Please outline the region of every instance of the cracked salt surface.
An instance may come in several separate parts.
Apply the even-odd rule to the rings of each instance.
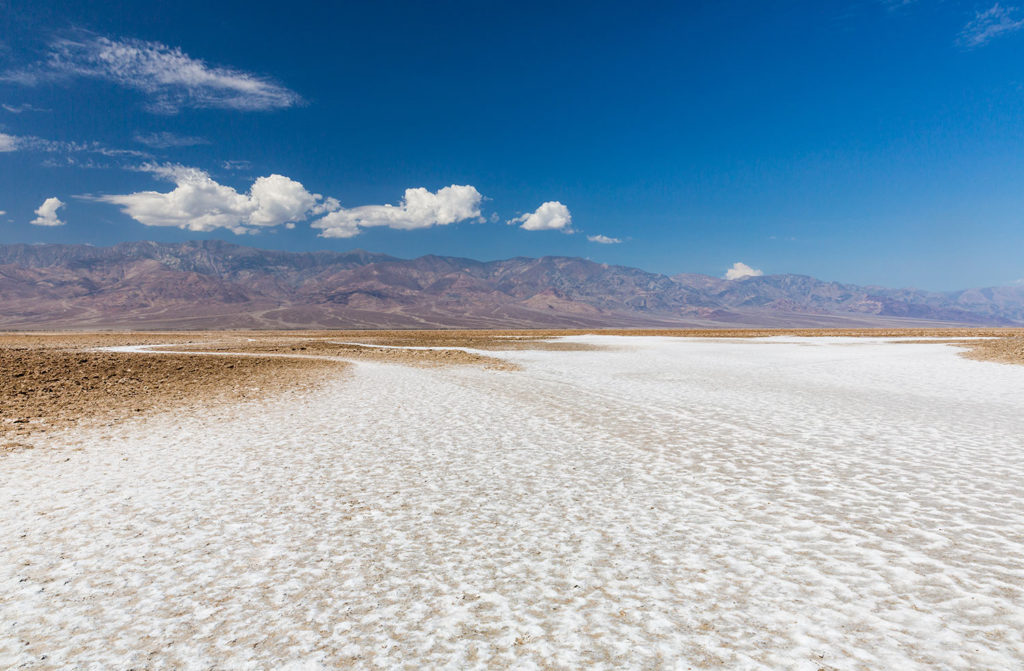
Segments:
[[[423,369],[363,361],[315,394],[244,403],[191,416],[158,415],[102,432],[69,434],[63,446],[9,454],[0,466],[0,668],[229,669],[298,668],[577,668],[1010,669],[1024,664],[1024,367],[963,360],[947,345],[832,339],[709,340],[586,336],[569,340],[616,346],[605,351],[519,351],[501,355],[523,366],[517,373],[461,367]]]

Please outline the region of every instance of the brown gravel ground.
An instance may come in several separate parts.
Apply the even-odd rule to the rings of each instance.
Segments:
[[[426,350],[394,350],[387,347],[458,347],[493,351],[533,349],[564,351],[595,349],[591,346],[543,341],[556,336],[588,334],[747,338],[783,335],[812,336],[941,338],[964,347],[967,358],[1019,364],[1024,363],[1024,329],[737,329],[725,330],[659,329],[460,331],[380,331],[208,332],[0,333],[0,453],[29,445],[28,438],[50,431],[96,423],[113,423],[156,409],[186,409],[316,385],[346,364],[329,358],[371,360],[421,366],[473,365],[500,370],[516,369],[500,359],[470,352]],[[163,353],[117,353],[92,351],[99,346],[168,344],[168,350],[251,354],[256,356],[234,357]],[[996,339],[975,342],[962,340],[967,337],[987,337]],[[350,343],[384,346],[367,347]]]
[[[277,393],[316,385],[327,375],[344,367],[342,362],[289,358],[225,357],[161,354],[135,354],[65,350],[52,348],[0,347],[0,453],[25,446],[27,437],[59,429],[122,421],[135,415],[155,410],[180,410],[253,397],[270,392]]]
[[[1010,364],[1024,364],[1024,336],[1016,336],[990,340],[964,343],[963,345],[968,350],[961,355],[965,357],[977,360],[984,360]]]

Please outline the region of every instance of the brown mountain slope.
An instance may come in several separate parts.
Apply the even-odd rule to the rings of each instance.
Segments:
[[[937,324],[1024,324],[1024,287],[1008,287],[941,293],[844,285],[796,275],[778,275],[730,281],[699,275],[664,276],[636,269],[562,257],[518,258],[489,262],[433,255],[407,260],[362,251],[298,253],[262,250],[215,241],[175,244],[139,242],[104,248],[80,245],[0,245],[0,328],[470,328],[718,326],[851,326]]]

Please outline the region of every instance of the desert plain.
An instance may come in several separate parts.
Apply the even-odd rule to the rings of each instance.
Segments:
[[[16,332],[0,333],[0,440],[0,450],[25,449],[27,437],[68,427],[122,421],[142,412],[203,406],[315,385],[323,376],[341,372],[349,359],[399,362],[408,365],[480,365],[491,368],[511,368],[515,366],[485,352],[532,349],[569,351],[589,347],[557,339],[596,331],[564,330],[474,330],[320,331]],[[607,329],[596,332],[606,335],[703,338],[828,337],[920,338],[937,339],[964,348],[964,357],[1024,365],[1024,329],[939,328],[933,329]]]
[[[0,667],[34,669],[67,668],[794,668],[798,669],[1013,668],[1024,664],[1024,334],[1002,328],[826,331],[439,331],[7,333],[0,340]]]

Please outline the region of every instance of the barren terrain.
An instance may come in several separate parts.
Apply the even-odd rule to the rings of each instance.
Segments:
[[[175,347],[224,348],[219,354],[174,355],[196,361],[235,362],[214,379],[233,379],[238,361],[349,362],[342,370],[286,392],[237,395],[230,403],[191,404],[186,411],[133,413],[116,423],[46,434],[35,449],[8,452],[0,469],[0,668],[720,668],[862,669],[1018,669],[1024,663],[1024,367],[967,359],[952,345],[977,332],[882,337],[667,337],[565,336],[554,344],[535,342],[537,334],[196,334],[181,336]],[[91,336],[51,336],[34,353],[62,357],[100,343]],[[167,353],[115,352],[119,367],[163,360]],[[104,335],[103,343],[171,342],[166,334]],[[481,359],[440,366],[445,351],[481,356]],[[383,354],[395,347],[465,347],[461,350],[397,350],[404,360]],[[376,339],[376,346],[334,345]]]
[[[1018,326],[1024,323],[1024,286],[1005,286],[941,292],[852,285],[795,275],[756,276],[733,280],[691,274],[665,275],[569,257],[518,258],[483,262],[465,258],[430,256],[404,260],[366,251],[298,253],[256,249],[212,240],[181,243],[128,242],[109,247],[78,245],[0,245],[0,329],[77,328],[218,329],[487,328],[582,328],[633,327],[682,328],[803,327],[807,328],[932,327],[963,325]]]
[[[581,330],[506,330],[398,331],[305,331],[285,332],[251,331],[145,332],[49,332],[0,334],[0,451],[31,447],[30,436],[71,426],[115,422],[150,410],[186,409],[318,384],[326,376],[342,368],[345,360],[372,360],[418,366],[471,365],[511,371],[516,365],[486,353],[522,350],[577,351],[594,347],[561,338],[587,334]],[[811,337],[866,337],[941,338],[964,347],[969,358],[1024,364],[1024,332],[1019,329],[957,329],[774,329],[742,330],[619,329],[599,331],[604,335],[714,338]],[[149,346],[153,351],[109,351],[109,348]],[[234,357],[201,356],[205,353],[250,355]]]

